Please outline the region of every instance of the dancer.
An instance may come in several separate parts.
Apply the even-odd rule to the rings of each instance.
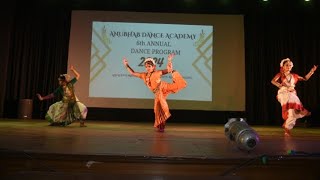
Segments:
[[[45,117],[50,123],[51,126],[66,126],[77,120],[81,121],[80,122],[80,127],[86,127],[84,121],[87,115],[87,110],[86,106],[79,101],[75,94],[75,90],[74,85],[79,79],[80,75],[73,66],[70,66],[70,70],[72,71],[75,76],[74,78],[70,80],[70,76],[67,74],[61,74],[58,79],[59,83],[59,87],[52,93],[48,95],[43,97],[39,94],[37,94],[40,101],[41,101],[53,98],[59,94],[63,95],[62,96],[62,100],[53,104],[49,108]]]
[[[286,136],[290,136],[290,131],[295,125],[297,119],[307,116],[311,114],[308,110],[304,108],[296,92],[295,88],[295,84],[299,81],[307,81],[313,74],[316,71],[317,67],[316,65],[313,66],[308,74],[302,77],[297,74],[291,73],[292,68],[294,63],[288,58],[281,60],[280,67],[280,72],[273,77],[271,83],[279,88],[277,96],[277,99],[280,103],[282,107],[282,117],[285,121],[282,126],[284,129]]]
[[[143,80],[146,85],[154,94],[154,110],[155,118],[154,127],[157,128],[159,132],[164,132],[165,126],[167,119],[171,116],[168,105],[166,99],[169,94],[178,92],[180,90],[186,87],[187,85],[186,81],[185,81],[178,71],[173,70],[172,61],[175,55],[173,54],[168,54],[168,60],[167,69],[161,70],[156,70],[156,65],[154,59],[150,58],[145,59],[144,64],[146,72],[136,72],[129,66],[126,58],[123,58],[123,63],[130,74]],[[161,80],[161,76],[168,73],[172,73],[172,84]]]

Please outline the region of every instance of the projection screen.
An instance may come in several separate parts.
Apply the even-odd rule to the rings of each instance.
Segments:
[[[167,99],[170,109],[227,111],[245,111],[245,73],[243,15],[216,15],[161,13],[129,12],[94,11],[73,11],[70,38],[68,64],[74,66],[82,76],[76,84],[76,93],[81,102],[90,107],[113,108],[153,109],[154,94],[149,90],[141,79],[131,76],[122,63],[124,56],[128,61],[130,66],[137,72],[144,72],[145,68],[143,64],[144,59],[150,57],[154,59],[158,70],[166,69],[168,54],[174,53],[173,66],[184,78],[188,84],[186,88],[175,94],[170,94]],[[162,77],[163,81],[172,82],[171,73]]]

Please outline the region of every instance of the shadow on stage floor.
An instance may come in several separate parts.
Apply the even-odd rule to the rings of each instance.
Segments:
[[[0,119],[0,151],[1,155],[0,166],[1,176],[6,179],[58,179],[177,179],[181,178],[188,179],[279,179],[284,176],[295,179],[305,178],[310,179],[318,179],[320,175],[318,168],[320,160],[320,129],[316,127],[297,127],[293,129],[291,137],[284,137],[281,127],[256,126],[252,127],[259,135],[260,141],[252,151],[244,151],[239,149],[234,142],[228,141],[224,133],[224,125],[204,124],[168,123],[165,133],[159,133],[153,128],[152,123],[140,122],[87,121],[87,127],[81,128],[77,122],[65,127],[53,127],[43,120]]]

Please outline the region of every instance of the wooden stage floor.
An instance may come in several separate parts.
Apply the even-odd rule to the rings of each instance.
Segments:
[[[316,179],[320,177],[319,167],[320,157],[320,128],[297,127],[293,129],[291,137],[284,137],[281,127],[251,126],[259,135],[260,141],[252,151],[248,152],[239,149],[234,142],[228,141],[224,133],[224,125],[204,124],[168,123],[164,133],[159,133],[153,128],[152,123],[141,122],[87,121],[87,127],[81,128],[77,122],[65,127],[51,127],[45,120],[29,119],[25,120],[17,119],[0,119],[0,143],[1,161],[0,170],[3,177],[10,179],[18,179],[23,175],[25,179],[46,178],[59,179],[107,179],[153,179],[157,177],[161,179],[193,178],[198,179],[226,178],[237,179],[254,179],[258,177],[264,179],[264,173],[266,179],[280,177],[280,175],[293,178]],[[299,171],[294,169],[299,167]]]

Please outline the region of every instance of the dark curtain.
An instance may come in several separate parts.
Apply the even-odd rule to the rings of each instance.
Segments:
[[[44,112],[54,100],[46,101],[40,103],[34,95],[39,92],[43,95],[51,93],[58,85],[57,80],[58,75],[67,71],[67,60],[71,13],[68,11],[56,8],[52,9],[49,5],[45,6],[39,3],[30,5],[23,6],[20,2],[17,7],[10,34],[9,60],[6,69],[7,73],[5,90],[4,107],[5,117],[16,117],[19,101],[21,99],[33,99],[33,111],[36,116],[43,115]]]
[[[279,124],[283,123],[281,115],[281,108],[280,103],[276,100],[277,88],[271,84],[271,80],[279,71],[281,60],[288,57],[293,61],[294,65],[292,72],[304,76],[308,73],[312,66],[320,64],[320,30],[317,15],[311,13],[297,14],[285,12],[273,14],[272,12],[266,14],[264,13],[249,14],[245,16],[245,39],[246,83],[246,109],[248,118],[252,123],[261,124]],[[320,93],[319,88],[320,80],[319,73],[319,68],[314,75],[306,82],[299,82],[296,87],[297,92],[300,99],[303,104],[308,110],[317,112]]]
[[[12,30],[13,18],[15,11],[15,4],[16,2],[14,0],[7,3],[6,8],[0,11],[0,20],[1,24],[0,33],[0,117],[4,117],[4,109],[5,105],[4,101],[5,97],[5,93],[7,74],[7,68],[9,60],[9,53],[10,39],[10,35]]]
[[[269,125],[282,123],[280,105],[276,99],[277,88],[273,86],[270,82],[274,75],[279,72],[279,64],[281,59],[288,57],[292,59],[294,63],[293,72],[303,76],[308,73],[313,64],[320,64],[320,30],[318,20],[319,14],[305,12],[301,13],[290,13],[290,11],[274,13],[271,9],[268,13],[257,11],[253,12],[246,12],[244,17],[245,39],[246,96],[246,112],[185,111],[181,110],[173,111],[173,122],[191,121],[200,122],[203,118],[206,123],[214,119],[224,119],[233,116],[244,115],[250,124],[258,124]],[[43,95],[51,93],[57,86],[57,79],[58,75],[67,71],[68,48],[71,19],[71,8],[44,3],[40,1],[29,9],[19,3],[13,14],[12,23],[8,26],[6,33],[10,35],[6,42],[1,44],[7,52],[7,60],[1,68],[2,74],[1,79],[6,81],[2,83],[0,102],[4,106],[0,106],[0,112],[4,112],[2,117],[16,117],[19,100],[24,98],[33,99],[34,117],[43,118],[47,108],[58,99],[40,102],[36,99],[35,94],[39,92]],[[299,82],[296,88],[301,101],[307,109],[317,112],[320,98],[319,84],[320,84],[319,69],[308,82]],[[102,120],[112,116],[116,118],[130,120],[135,118],[130,116],[133,112],[142,112],[136,114],[143,114],[144,110],[89,109],[88,119],[92,118]],[[152,111],[148,111],[152,113],[147,116],[153,117]],[[0,55],[5,56],[6,52]]]

